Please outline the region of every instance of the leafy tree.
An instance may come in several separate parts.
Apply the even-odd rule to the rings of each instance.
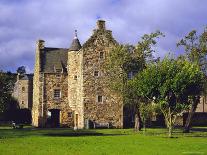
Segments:
[[[26,69],[25,66],[20,66],[19,68],[18,66],[17,73],[21,74],[25,74],[26,73]]]
[[[146,124],[147,120],[151,118],[153,114],[154,110],[154,105],[151,103],[146,104],[146,102],[144,103],[145,102],[141,102],[139,106],[140,114],[141,119],[143,123],[143,130],[145,134],[146,130]]]
[[[2,113],[11,108],[12,106],[11,102],[12,103],[16,101],[15,100],[12,96],[12,93],[14,85],[15,78],[13,74],[9,72],[6,73],[2,71],[0,71],[0,113]]]
[[[149,34],[145,34],[138,43],[135,47],[130,45],[118,45],[110,51],[109,56],[108,54],[104,67],[108,78],[108,85],[111,90],[116,92],[117,93],[121,94],[123,98],[123,102],[126,104],[134,104],[132,105],[136,108],[135,117],[135,130],[140,130],[141,128],[141,122],[139,108],[139,98],[135,96],[133,91],[128,87],[127,82],[131,77],[141,71],[145,68],[147,63],[153,61],[153,53],[154,51],[153,46],[157,44],[156,39],[160,37],[161,36],[165,36],[159,31],[157,31],[157,32]]]
[[[185,52],[186,52],[185,58],[191,62],[194,63],[198,64],[202,71],[206,74],[207,74],[207,62],[206,58],[207,52],[207,30],[206,28],[202,34],[198,36],[196,30],[191,31],[191,32],[182,39],[181,39],[177,45],[178,46],[182,46],[185,48]],[[197,106],[200,101],[200,94],[195,94],[194,92],[193,97],[193,103],[189,112],[186,122],[184,130],[184,132],[189,132],[190,128],[190,124],[194,113],[195,113]],[[203,95],[206,96],[206,90],[204,90]],[[206,81],[204,84],[206,85]]]
[[[170,59],[166,57],[165,59],[157,63],[151,64],[134,78],[133,80],[129,81],[129,85],[130,85],[132,89],[136,90],[136,95],[146,99],[148,104],[153,101],[158,105],[165,118],[166,125],[169,130],[169,137],[173,136],[172,135],[173,127],[177,116],[187,110],[189,106],[192,102],[191,103],[192,97],[191,99],[192,90],[198,94],[203,90],[203,74],[200,70],[199,66],[195,64],[192,64],[188,61],[179,59],[175,60],[174,59]]]

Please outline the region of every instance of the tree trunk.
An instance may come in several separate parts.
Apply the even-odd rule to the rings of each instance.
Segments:
[[[169,129],[168,136],[170,139],[172,136],[172,130],[173,126],[172,119],[171,109],[169,107],[169,111],[168,118],[169,116],[168,129]]]
[[[136,110],[135,117],[135,125],[134,130],[136,131],[140,131],[141,129],[141,119],[138,107]]]
[[[188,114],[188,116],[186,120],[183,132],[188,133],[189,133],[191,124],[192,118],[196,110],[197,106],[200,101],[200,96],[195,96],[193,100],[193,103],[190,110]]]
[[[146,120],[144,118],[143,123],[143,131],[145,135],[146,132]]]

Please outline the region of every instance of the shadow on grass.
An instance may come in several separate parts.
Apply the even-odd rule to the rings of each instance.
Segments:
[[[99,130],[98,132],[94,130],[79,130],[75,131],[71,129],[65,128],[26,128],[24,129],[0,129],[0,139],[11,138],[20,138],[32,136],[40,136],[57,137],[76,137],[93,136],[115,136],[128,135],[125,133],[126,134],[118,133],[105,133],[103,129],[103,132]]]
[[[198,132],[207,132],[207,128],[202,127],[204,128],[200,127],[195,127],[191,129],[191,131]]]
[[[44,134],[45,136],[58,137],[78,137],[93,136],[123,136],[127,134],[107,134],[92,132],[71,132],[69,133],[50,133]]]

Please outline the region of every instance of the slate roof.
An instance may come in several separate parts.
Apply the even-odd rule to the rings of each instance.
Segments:
[[[66,69],[67,65],[68,55],[68,49],[64,48],[51,48],[45,47],[44,50],[41,61],[42,63],[42,72],[50,73],[54,73],[55,71],[55,69],[63,69],[64,72],[67,72],[67,67]]]
[[[76,37],[75,37],[72,42],[69,50],[72,51],[79,51],[81,49],[81,45],[78,38]]]
[[[32,80],[33,78],[33,74],[23,74],[25,75],[20,75],[19,79],[20,77],[20,80]]]

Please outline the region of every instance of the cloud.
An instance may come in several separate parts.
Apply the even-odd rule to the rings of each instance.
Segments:
[[[107,28],[112,30],[115,38],[121,43],[125,43],[136,44],[143,34],[153,32],[158,29],[165,33],[166,37],[159,40],[157,49],[159,50],[158,56],[163,56],[170,51],[173,51],[177,55],[183,52],[182,49],[177,49],[175,45],[177,41],[193,29],[197,29],[200,33],[206,25],[206,19],[207,13],[206,8],[207,0],[172,0],[120,0],[63,0],[59,1],[53,0],[0,0],[0,69],[15,71],[18,66],[25,65],[28,71],[32,72],[34,64],[35,46],[36,39],[43,38],[46,42],[46,46],[55,47],[69,47],[74,34],[74,30],[78,28],[78,35],[81,43],[84,43],[89,37],[95,27],[96,20],[100,18],[106,20]]]

